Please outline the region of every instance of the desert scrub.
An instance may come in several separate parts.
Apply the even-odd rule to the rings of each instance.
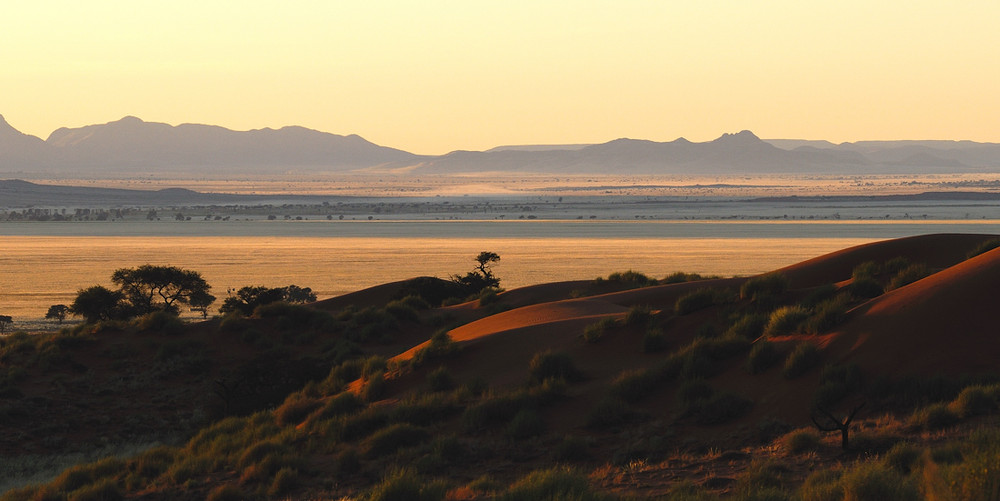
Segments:
[[[663,279],[662,284],[672,284],[703,280],[706,278],[697,273],[674,272]]]
[[[900,473],[880,462],[870,461],[864,461],[858,463],[852,468],[844,473],[839,482],[845,500],[911,500],[920,499],[920,493],[914,481],[905,477]]]
[[[135,327],[141,331],[154,331],[161,334],[172,335],[179,334],[183,329],[184,324],[177,315],[164,311],[156,311],[135,319],[132,322]]]
[[[860,299],[870,299],[879,296],[884,293],[884,288],[876,279],[869,277],[855,278],[846,288],[848,292],[854,297]]]
[[[769,317],[768,322],[764,330],[764,335],[771,337],[781,336],[795,333],[803,322],[807,319],[809,315],[808,311],[800,306],[795,305],[782,307],[772,312]]]
[[[612,273],[605,279],[599,277],[593,281],[593,285],[601,286],[604,285],[613,285],[624,289],[639,288],[657,285],[657,280],[641,273],[632,270],[628,270],[624,272],[616,272]]]
[[[666,333],[660,327],[648,327],[643,335],[642,344],[643,352],[648,353],[660,352],[666,349],[668,345]]]
[[[554,352],[549,350],[535,354],[532,358],[529,364],[529,378],[531,382],[540,383],[549,379],[560,379],[569,382],[574,382],[582,380],[583,376],[569,355],[564,352]]]
[[[420,477],[412,469],[394,469],[386,473],[381,482],[374,486],[365,499],[367,501],[398,501],[402,500],[413,501],[439,501],[444,499],[447,492],[447,485],[440,481],[429,481]]]
[[[949,404],[949,409],[962,418],[988,414],[996,410],[998,406],[997,398],[996,397],[1000,386],[995,385],[989,386],[976,385],[967,387],[961,391],[957,397]]]
[[[461,416],[462,426],[469,432],[479,431],[487,426],[503,422],[509,422],[517,412],[523,409],[534,409],[547,404],[563,396],[565,392],[565,384],[562,380],[548,379],[540,384],[527,388],[505,392],[488,392],[482,395],[479,400],[465,409]]]
[[[521,409],[510,421],[504,431],[505,435],[510,438],[517,440],[521,440],[540,435],[545,431],[545,424],[538,412],[533,409]]]
[[[296,395],[292,395],[280,406],[274,412],[276,423],[280,426],[286,426],[299,424],[310,414],[324,404],[317,398],[304,397]]]
[[[881,267],[874,261],[865,261],[854,267],[852,271],[852,280],[858,280],[866,278],[876,278],[882,271]]]
[[[385,394],[387,390],[387,385],[384,372],[379,372],[366,379],[361,388],[360,393],[361,398],[368,402],[373,402],[381,399]]]
[[[624,319],[624,325],[629,326],[647,326],[651,324],[654,318],[651,308],[647,305],[635,305],[630,308]]]
[[[786,358],[782,373],[785,378],[790,379],[797,378],[818,364],[821,358],[819,350],[814,344],[807,342],[802,342],[795,346]]]
[[[994,249],[1000,246],[1000,239],[992,239],[985,241],[978,245],[972,250],[967,254],[967,259],[971,259],[971,258],[979,255]]]
[[[610,499],[606,496],[595,492],[590,485],[587,476],[567,467],[556,467],[551,469],[536,471],[530,473],[513,484],[503,493],[496,498],[500,501],[533,501],[546,499],[551,500],[598,501]]]
[[[850,303],[850,298],[847,294],[836,296],[817,305],[814,312],[804,323],[804,330],[809,333],[816,334],[827,332],[840,324],[845,320],[847,311]]]
[[[715,305],[719,300],[719,293],[710,288],[702,288],[680,296],[675,303],[674,309],[676,314],[680,315],[684,315]]]
[[[375,432],[361,443],[365,457],[374,458],[393,453],[402,448],[415,446],[428,440],[431,436],[427,430],[407,423],[396,423]]]
[[[384,311],[399,321],[415,323],[420,323],[420,317],[417,309],[409,304],[399,301],[391,301],[384,306]]]
[[[930,275],[930,271],[926,265],[922,264],[913,264],[901,270],[895,275],[890,280],[886,287],[886,291],[890,291],[904,286],[917,281]]]
[[[779,440],[785,450],[795,454],[814,451],[818,450],[821,444],[821,437],[815,430],[809,429],[799,429],[788,433]]]
[[[606,317],[595,323],[586,326],[582,336],[584,340],[590,343],[594,343],[600,340],[609,332],[618,328],[619,324],[616,318],[610,317]]]
[[[745,367],[750,374],[758,374],[765,371],[776,363],[781,359],[781,354],[775,344],[763,339],[761,339],[754,343],[748,355]]]
[[[741,337],[750,340],[756,339],[762,335],[769,319],[768,315],[761,313],[749,313],[742,316],[731,325],[723,335],[727,337]]]
[[[442,360],[458,352],[460,346],[452,340],[446,329],[442,329],[433,334],[427,346],[416,351],[413,356],[410,362],[415,368],[423,365],[432,360]]]
[[[936,430],[949,427],[957,423],[960,419],[959,415],[952,410],[947,403],[942,403],[938,402],[924,407],[913,412],[907,421],[907,425],[912,428],[926,430]]]
[[[623,371],[611,381],[611,395],[631,403],[637,402],[645,398],[656,389],[656,384],[659,378],[655,371],[648,369],[632,369]]]
[[[786,276],[780,273],[768,273],[755,277],[751,278],[744,282],[740,289],[740,298],[757,302],[765,301],[770,301],[787,291],[789,286],[789,282]]]
[[[444,367],[440,367],[427,373],[425,380],[431,392],[438,392],[452,390],[455,386],[455,382],[454,378],[448,370]]]
[[[423,426],[428,426],[446,419],[456,414],[462,410],[459,399],[455,394],[419,394],[413,395],[398,403],[389,413],[390,422],[403,422]]]

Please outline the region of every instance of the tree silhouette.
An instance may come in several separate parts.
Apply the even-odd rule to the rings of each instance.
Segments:
[[[476,258],[477,265],[473,271],[469,272],[464,276],[453,276],[452,280],[465,286],[472,292],[475,293],[487,288],[495,288],[499,287],[500,280],[492,273],[492,265],[500,261],[500,256],[494,252],[484,251],[478,254]]]
[[[5,315],[0,315],[0,334],[4,334],[11,326],[13,321],[11,316]]]
[[[65,305],[61,304],[58,304],[50,306],[45,316],[46,319],[53,319],[57,320],[59,324],[62,324],[66,317],[69,312],[69,307]]]
[[[122,318],[124,314],[124,296],[121,292],[111,290],[102,286],[94,286],[79,291],[68,310],[75,315],[84,317],[87,323]]]
[[[147,264],[134,268],[121,268],[112,273],[112,281],[119,286],[121,292],[130,303],[133,315],[140,315],[160,310],[176,313],[180,304],[191,304],[192,298],[205,307],[216,299],[208,293],[210,287],[198,272],[183,269],[171,266],[156,266]]]
[[[234,292],[230,289],[230,296],[225,300],[220,308],[220,313],[240,312],[246,315],[251,315],[256,308],[263,305],[281,301],[299,304],[312,302],[316,301],[316,295],[309,287],[303,288],[296,285],[290,285],[285,287],[271,288],[263,286],[246,286]]]
[[[840,431],[842,440],[842,449],[846,451],[849,446],[849,427],[857,413],[865,405],[864,401],[853,408],[844,419],[839,419],[831,412],[818,405],[810,417],[816,427],[821,431]],[[821,423],[816,415],[817,411],[825,422]]]

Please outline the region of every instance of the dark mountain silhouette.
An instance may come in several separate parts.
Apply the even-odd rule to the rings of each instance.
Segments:
[[[836,145],[825,141],[789,140],[762,140],[749,131],[723,135],[712,141],[696,143],[682,138],[667,142],[623,138],[595,145],[507,145],[482,152],[457,151],[441,156],[421,156],[372,143],[356,135],[341,136],[295,126],[239,131],[209,125],[185,124],[174,126],[128,117],[110,123],[55,130],[46,141],[19,132],[0,117],[0,171],[17,177],[160,173],[196,173],[203,175],[280,174],[290,172],[382,172],[446,174],[500,172],[521,173],[731,175],[775,173],[844,174],[978,172],[1000,169],[1000,144],[965,141],[866,141]]]

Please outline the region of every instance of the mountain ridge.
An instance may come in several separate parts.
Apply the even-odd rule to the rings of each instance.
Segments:
[[[436,156],[420,155],[373,143],[356,134],[338,135],[294,125],[238,131],[215,125],[185,123],[175,126],[128,116],[108,123],[56,129],[45,140],[19,132],[0,115],[0,172],[57,176],[186,173],[229,175],[256,174],[280,174],[285,172],[455,174],[496,172],[505,173],[721,175],[800,173],[817,174],[938,173],[1000,171],[1000,144],[965,141],[864,141],[836,144],[825,141],[797,140],[763,140],[748,130],[725,134],[706,142],[692,142],[682,137],[668,142],[622,138],[598,144],[502,146],[483,151],[456,151]]]

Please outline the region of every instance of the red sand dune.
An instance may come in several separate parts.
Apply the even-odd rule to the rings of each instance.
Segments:
[[[930,234],[882,241],[852,247],[821,256],[776,270],[788,277],[792,288],[805,288],[843,281],[849,279],[854,267],[866,261],[873,261],[880,263],[896,257],[904,257],[915,263],[923,263],[932,268],[943,268],[961,262],[971,250],[984,241],[997,238],[997,235],[963,234]]]
[[[853,311],[851,320],[827,342],[827,351],[832,355],[856,363],[869,370],[891,374],[912,373],[932,374],[938,372],[946,374],[977,373],[1000,370],[1000,249],[995,249],[872,300]]]

